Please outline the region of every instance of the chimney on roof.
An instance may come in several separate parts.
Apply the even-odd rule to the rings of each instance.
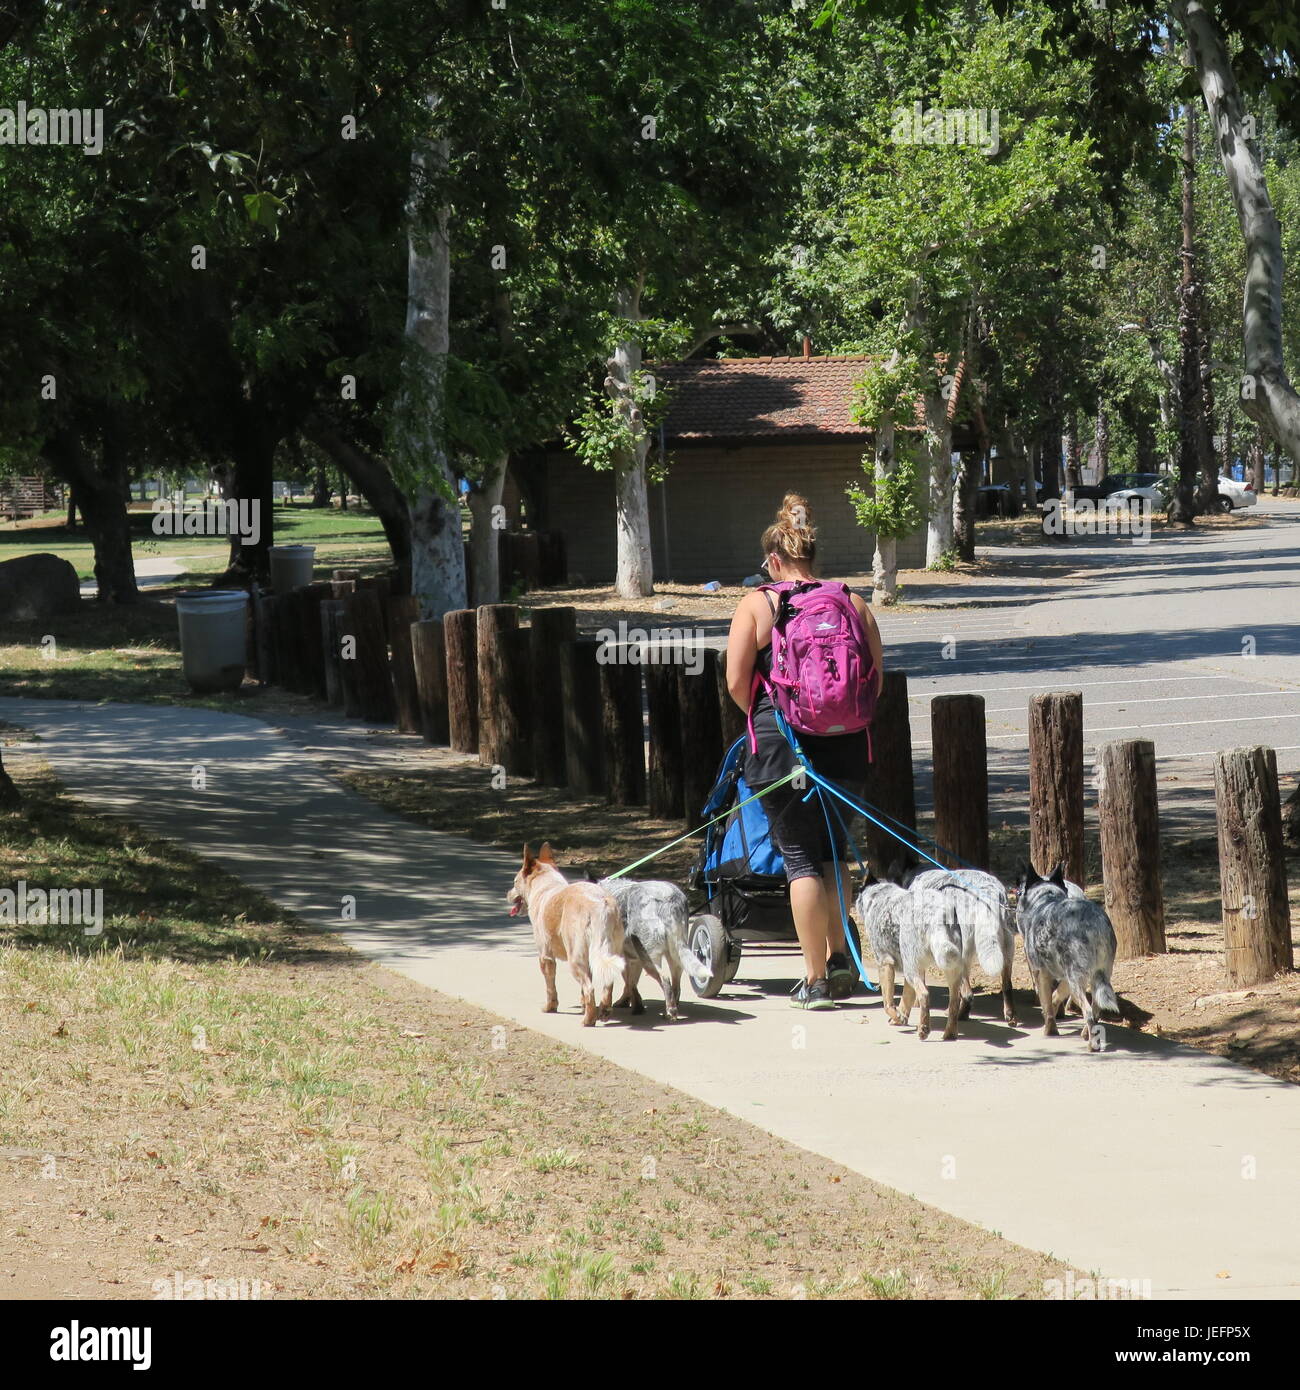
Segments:
[[[805,334],[802,341],[802,354],[804,358],[810,358],[812,355],[812,344],[810,336]]]

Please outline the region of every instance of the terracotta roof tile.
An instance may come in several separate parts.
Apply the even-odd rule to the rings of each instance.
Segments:
[[[867,439],[872,431],[850,418],[855,389],[871,356],[861,354],[692,360],[649,367],[660,383],[673,390],[665,431],[670,439],[830,436]],[[924,419],[918,405],[918,423]]]
[[[846,356],[697,359],[651,369],[673,393],[665,430],[674,439],[828,435],[866,437],[870,432],[850,419],[853,390],[870,358],[864,355]]]

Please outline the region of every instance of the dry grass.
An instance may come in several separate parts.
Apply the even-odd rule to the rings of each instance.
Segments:
[[[0,879],[105,888],[112,915],[101,938],[39,924],[4,928],[0,968],[0,1289],[9,1296],[153,1297],[155,1281],[241,1280],[267,1298],[1037,1298],[1062,1267],[614,1066],[364,963],[335,937],[311,932],[229,877],[165,841],[86,813],[63,797],[47,773],[25,773],[26,812],[0,816]]]

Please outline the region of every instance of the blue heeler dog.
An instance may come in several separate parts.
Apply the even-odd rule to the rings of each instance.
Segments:
[[[890,1024],[906,1025],[914,1003],[920,1003],[917,1037],[925,1040],[930,1033],[930,1003],[927,976],[933,972],[943,976],[949,988],[944,1040],[956,1038],[961,1004],[961,986],[965,965],[961,928],[954,903],[946,895],[923,888],[909,888],[869,877],[856,902],[856,913],[880,968],[882,994]],[[893,1008],[894,970],[901,966],[904,981],[901,1014]]]
[[[1005,1023],[1017,1025],[1011,978],[1015,947],[1015,919],[1006,888],[993,874],[971,869],[952,871],[937,868],[917,872],[907,885],[913,890],[924,889],[941,893],[956,911],[962,933],[965,968],[962,984],[961,1017],[968,1017],[971,1005],[970,971],[976,960],[985,973],[1001,983],[1002,1006]]]
[[[1100,905],[1068,892],[1062,865],[1058,865],[1048,879],[1041,878],[1029,865],[1024,868],[1019,883],[1017,926],[1024,940],[1025,952],[1044,1014],[1044,1036],[1056,1036],[1055,1009],[1069,994],[1080,1007],[1084,1017],[1082,1034],[1091,1052],[1103,1049],[1097,1011],[1120,1015],[1120,1007],[1109,979],[1116,951],[1116,938],[1107,914]]]
[[[710,980],[712,969],[692,949],[689,939],[689,905],[684,891],[669,882],[606,878],[599,883],[617,902],[624,927],[625,991],[614,1007],[629,1007],[635,1015],[645,1010],[637,985],[643,970],[661,986],[665,999],[665,1013],[668,1021],[680,1018],[680,976],[686,972],[698,990]]]

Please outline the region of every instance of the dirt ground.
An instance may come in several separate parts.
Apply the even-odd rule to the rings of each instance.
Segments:
[[[74,927],[0,926],[0,1298],[666,1298],[1038,1299],[1064,1267],[580,1051],[430,991],[363,961],[332,935],[312,932],[213,867],[125,823],[88,814],[24,764],[25,812],[0,815],[0,880],[111,885],[118,911],[93,942]]]

